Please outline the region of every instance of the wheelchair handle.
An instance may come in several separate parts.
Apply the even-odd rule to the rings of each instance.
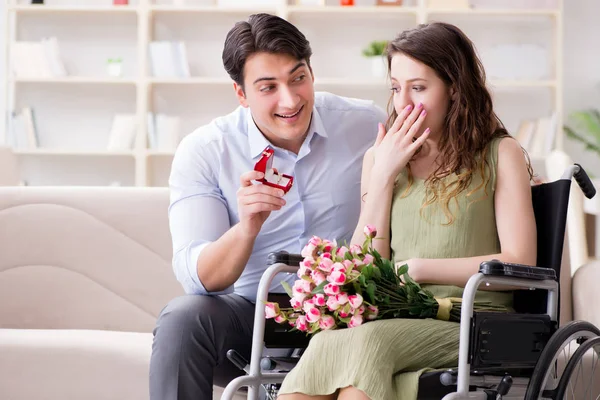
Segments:
[[[577,168],[574,174],[574,178],[580,187],[585,196],[589,199],[593,198],[596,193],[596,189],[593,184],[589,177],[583,168],[579,164],[575,163],[575,165]]]

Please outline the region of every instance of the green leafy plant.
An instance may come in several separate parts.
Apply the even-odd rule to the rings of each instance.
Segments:
[[[384,40],[382,41],[373,41],[365,48],[364,48],[362,52],[363,56],[368,57],[382,56],[384,53],[388,42]]]
[[[580,142],[585,145],[585,149],[597,153],[600,158],[600,111],[593,109],[588,109],[574,112],[569,115],[569,121],[571,126],[566,125],[564,126],[565,132],[568,137]]]

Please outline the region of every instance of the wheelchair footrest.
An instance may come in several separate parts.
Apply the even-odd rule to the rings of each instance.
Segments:
[[[474,313],[470,344],[470,364],[473,369],[482,372],[515,369],[530,370],[534,368],[541,353],[550,337],[556,330],[556,322],[551,321],[549,315],[499,313],[487,312]]]

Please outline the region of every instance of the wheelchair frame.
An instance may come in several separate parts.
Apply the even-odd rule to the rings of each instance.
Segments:
[[[482,283],[506,285],[528,289],[542,289],[548,291],[546,311],[552,322],[558,324],[559,290],[558,277],[552,268],[532,267],[496,262],[505,266],[514,267],[534,268],[542,273],[547,272],[546,279],[531,276],[529,272],[490,272],[481,267],[479,272],[471,276],[465,287],[461,313],[458,365],[456,381],[457,391],[444,396],[442,400],[459,400],[478,399],[485,400],[489,398],[489,394],[484,391],[470,391],[471,373],[469,358],[473,306],[477,290]],[[287,372],[262,372],[260,364],[265,346],[265,309],[261,305],[267,300],[272,281],[277,274],[282,273],[296,274],[298,267],[277,262],[268,268],[262,276],[258,288],[254,320],[254,328],[252,340],[251,360],[243,369],[247,374],[231,381],[224,390],[221,400],[231,400],[238,390],[242,387],[248,387],[248,400],[258,400],[261,384],[278,384],[283,382]],[[567,168],[560,180],[570,180],[574,177],[585,192],[584,185],[592,185],[588,177],[579,165],[575,164]],[[516,386],[528,385],[531,378],[515,378]],[[511,397],[516,394],[510,393],[505,399],[521,399],[524,397]],[[499,381],[502,377],[492,376],[488,379]],[[593,186],[586,188],[592,192],[592,198],[595,193]],[[477,376],[475,380],[486,379],[486,376]],[[583,173],[583,178],[576,176],[579,172]]]

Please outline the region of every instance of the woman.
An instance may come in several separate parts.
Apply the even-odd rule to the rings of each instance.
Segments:
[[[363,243],[363,226],[370,223],[376,227],[382,239],[374,241],[374,246],[385,257],[391,257],[399,264],[408,263],[410,275],[437,296],[461,296],[468,278],[477,272],[481,262],[495,258],[507,262],[535,265],[536,259],[536,230],[531,198],[531,170],[521,147],[507,132],[493,110],[491,97],[485,86],[485,73],[471,41],[457,27],[443,23],[432,23],[404,32],[388,45],[387,56],[392,87],[391,112],[387,127],[380,126],[376,142],[364,157],[362,181],[363,204],[353,243]],[[279,399],[333,399],[416,400],[419,375],[427,368],[444,368],[456,366],[458,362],[459,323],[430,319],[393,319],[370,322],[355,328],[322,332],[315,335],[300,361],[283,382]],[[510,306],[513,296],[507,289],[497,287],[478,292],[476,298]]]

